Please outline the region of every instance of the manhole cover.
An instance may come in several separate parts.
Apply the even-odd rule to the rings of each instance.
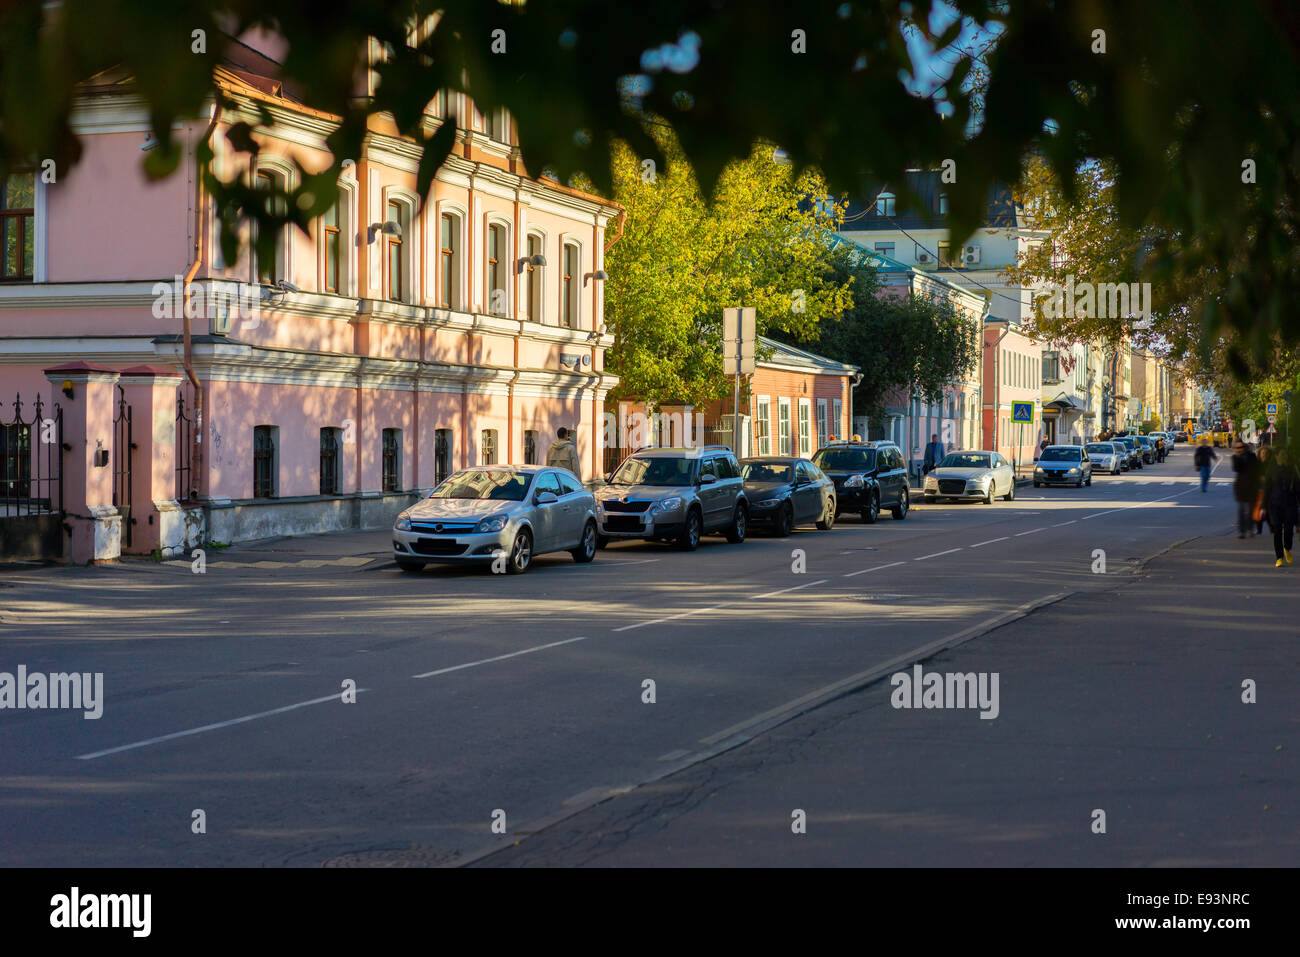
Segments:
[[[413,846],[408,848],[365,851],[344,854],[326,860],[321,866],[331,868],[390,868],[413,867],[438,867],[456,861],[460,856],[459,852],[449,851],[427,846]]]

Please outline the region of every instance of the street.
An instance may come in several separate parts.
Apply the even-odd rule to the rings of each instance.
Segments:
[[[1222,459],[1205,494],[1183,446],[1165,463],[1077,488],[1020,488],[1013,503],[917,505],[907,519],[866,526],[846,515],[829,533],[803,529],[782,540],[757,533],[738,546],[711,535],[690,555],[658,544],[613,544],[585,566],[563,554],[540,557],[522,578],[443,566],[405,574],[392,563],[387,530],[343,533],[208,551],[203,575],[185,561],[128,560],[100,567],[9,566],[0,571],[0,671],[103,673],[103,717],[90,721],[74,710],[7,711],[0,731],[0,864],[53,866],[822,865],[1282,865],[1296,861],[1296,720],[1298,567],[1274,569],[1267,539],[1236,539],[1229,469]],[[890,676],[923,661],[927,670],[1000,673],[999,713],[890,708]],[[1242,679],[1258,682],[1258,704],[1242,704]],[[1093,809],[1106,810],[1106,834],[1093,833]],[[806,811],[807,834],[791,831],[794,810]]]

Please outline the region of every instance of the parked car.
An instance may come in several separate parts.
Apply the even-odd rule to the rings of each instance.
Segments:
[[[788,456],[768,456],[743,459],[740,464],[745,494],[749,504],[751,525],[768,527],[774,534],[785,537],[798,525],[815,523],[817,528],[827,530],[833,526],[836,516],[835,484],[808,459]]]
[[[1084,447],[1092,463],[1094,472],[1099,471],[1106,471],[1113,475],[1120,475],[1124,469],[1128,451],[1123,446],[1113,442],[1097,442],[1088,444]]]
[[[1132,466],[1132,457],[1128,448],[1122,441],[1112,439],[1105,443],[1112,446],[1120,459],[1122,471],[1128,471]]]
[[[1158,459],[1157,450],[1154,442],[1149,436],[1143,435],[1132,436],[1140,449],[1144,464],[1155,464]]]
[[[1144,464],[1144,460],[1141,449],[1133,436],[1126,435],[1114,439],[1123,444],[1128,452],[1128,457],[1129,467],[1139,469],[1143,468]]]
[[[910,506],[909,477],[901,451],[892,442],[873,441],[869,442],[837,442],[818,450],[813,457],[812,462],[834,482],[838,514],[854,512],[860,515],[864,523],[875,523],[882,509],[889,508],[895,521],[906,519]]]
[[[749,507],[738,462],[727,446],[713,445],[691,448],[649,448],[639,450],[624,461],[606,483],[595,491],[599,546],[603,547],[610,539],[642,539],[675,542],[681,549],[691,551],[698,547],[702,534],[717,532],[725,534],[729,542],[740,543],[745,539],[749,516]]]
[[[568,550],[576,562],[592,562],[598,544],[595,499],[576,476],[564,469],[536,466],[488,466],[457,470],[424,498],[398,514],[393,531],[394,559],[404,571],[418,571],[428,563],[487,564],[504,555],[506,573],[517,574],[527,571],[536,555]]]
[[[1000,496],[1009,501],[1015,500],[1014,470],[1008,461],[996,451],[961,451],[947,454],[925,478],[923,486],[924,500],[929,504],[940,498],[981,500],[987,505]]]
[[[1035,470],[1034,486],[1057,484],[1070,484],[1080,487],[1091,484],[1091,463],[1089,455],[1085,448],[1078,446],[1050,446],[1042,450]]]
[[[1188,435],[1185,431],[1181,431],[1174,433],[1174,443],[1186,443],[1188,440]]]

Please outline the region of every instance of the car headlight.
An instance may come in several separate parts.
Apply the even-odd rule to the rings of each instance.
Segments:
[[[652,510],[658,512],[669,512],[674,511],[680,508],[682,504],[682,499],[679,495],[661,501],[654,506]]]
[[[1034,469],[1036,473],[1043,473],[1044,469],[1040,466],[1038,466]]]
[[[497,515],[485,519],[478,523],[476,527],[476,532],[481,533],[497,532],[503,529],[509,520],[509,515]]]
[[[846,488],[862,488],[865,484],[863,475],[853,475],[847,478],[843,486]]]
[[[925,481],[925,487],[933,486],[937,486],[937,477],[932,474],[926,476]]]
[[[1069,469],[1069,474],[1074,474],[1078,472],[1080,468],[1074,467],[1073,467]]]
[[[605,501],[597,499],[596,502],[596,513],[604,513],[605,509]]]
[[[394,526],[395,530],[404,531],[409,531],[411,528],[411,523],[408,515],[404,513],[398,515]]]

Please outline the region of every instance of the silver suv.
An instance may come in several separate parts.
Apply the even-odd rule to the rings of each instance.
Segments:
[[[635,452],[619,466],[606,485],[596,489],[596,516],[599,528],[598,544],[602,547],[612,539],[675,540],[680,549],[691,551],[698,546],[702,533],[722,532],[732,544],[744,542],[749,508],[737,459],[726,446],[713,445],[694,448],[647,448]]]

